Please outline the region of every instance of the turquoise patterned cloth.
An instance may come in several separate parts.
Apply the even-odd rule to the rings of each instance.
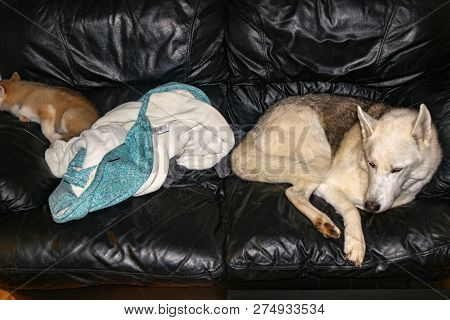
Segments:
[[[49,205],[54,221],[60,223],[85,217],[88,213],[112,206],[125,200],[134,195],[147,180],[152,172],[153,162],[152,126],[146,114],[151,95],[155,93],[169,92],[177,90],[187,90],[197,99],[209,104],[210,102],[206,94],[199,89],[188,85],[177,83],[170,83],[151,90],[139,99],[142,105],[135,123],[128,133],[124,143],[107,153],[98,165],[93,167],[82,169],[86,153],[86,149],[81,149],[72,160],[60,184],[49,197]],[[95,177],[83,193],[78,198],[72,191],[71,185],[84,188],[91,173],[96,168]]]

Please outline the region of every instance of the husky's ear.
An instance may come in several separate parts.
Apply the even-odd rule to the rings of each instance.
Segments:
[[[2,86],[0,86],[0,99],[4,99],[6,96],[6,91],[4,87]]]
[[[420,146],[427,147],[430,145],[432,134],[432,121],[431,116],[425,104],[421,104],[419,113],[413,125],[412,135],[416,140]]]
[[[19,74],[16,72],[15,71],[12,75],[12,76],[10,80],[13,81],[19,81],[21,79]]]
[[[358,112],[358,117],[360,122],[362,135],[363,139],[364,140],[368,139],[372,134],[374,129],[374,126],[376,122],[376,120],[371,117],[358,106],[357,108]]]

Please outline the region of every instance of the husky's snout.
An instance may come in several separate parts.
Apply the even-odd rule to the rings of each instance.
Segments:
[[[371,200],[367,200],[366,202],[365,200],[364,206],[365,210],[371,212],[375,213],[378,212],[380,208],[380,204],[378,202]]]
[[[376,213],[382,212],[388,210],[392,205],[394,201],[403,182],[402,180],[396,179],[383,172],[380,174],[375,172],[369,173],[369,184],[364,203],[364,209],[369,212]]]

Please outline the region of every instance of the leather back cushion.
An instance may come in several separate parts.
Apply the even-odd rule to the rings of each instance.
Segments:
[[[184,0],[170,1],[163,0],[145,1],[137,0],[119,1],[101,0],[91,1],[49,0],[19,1],[8,1],[9,5],[0,4],[0,27],[4,30],[16,30],[3,33],[0,54],[0,61],[9,61],[0,65],[1,75],[8,76],[14,71],[22,71],[27,79],[38,79],[43,82],[60,84],[76,87],[95,87],[120,85],[124,82],[131,83],[143,82],[162,83],[173,81],[196,83],[217,81],[227,77],[227,64],[225,63],[223,51],[225,1],[213,0],[188,1]],[[25,18],[15,13],[11,7],[29,18]]]
[[[450,198],[450,146],[448,121],[448,111],[450,107],[450,94],[446,88],[450,80],[449,58],[450,54],[450,7],[446,0],[429,1],[385,0],[362,1],[356,0],[322,1],[318,0],[291,1],[263,0],[244,1],[230,0],[228,4],[228,23],[226,31],[226,40],[232,81],[228,93],[227,117],[230,122],[249,130],[269,106],[287,96],[315,93],[330,93],[357,96],[375,100],[385,100],[394,105],[417,108],[422,103],[426,103],[438,128],[444,159],[435,177],[420,196]]]
[[[267,0],[240,1],[231,0],[228,6],[228,15],[227,42],[232,72],[240,79],[257,79],[275,82],[288,81],[335,81],[380,86],[387,85],[402,84],[420,76],[423,72],[441,66],[444,58],[447,62],[450,53],[450,10],[445,0],[421,0],[412,2],[407,0],[374,0],[370,1],[352,0],[321,1],[317,0],[291,1]]]

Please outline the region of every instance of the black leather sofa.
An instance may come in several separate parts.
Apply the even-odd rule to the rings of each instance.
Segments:
[[[159,287],[206,287],[232,289],[264,289],[415,288],[433,286],[450,276],[450,5],[446,0],[381,0],[305,1],[245,0],[129,0],[125,1],[5,0],[0,3],[0,74],[6,78],[16,71],[25,79],[74,88],[93,100],[103,113],[124,102],[137,99],[150,88],[171,81],[188,83],[199,87],[207,93],[213,104],[235,128],[249,130],[270,104],[286,96],[323,92],[356,96],[412,107],[426,102],[438,129],[445,157],[435,177],[414,202],[381,214],[363,214],[363,224],[367,245],[367,253],[361,269],[352,265],[342,257],[343,239],[332,241],[323,238],[285,198],[282,185],[245,182],[232,175],[222,180],[211,170],[187,173],[180,183],[146,196],[130,199],[118,205],[89,215],[82,220],[61,224],[53,223],[46,203],[48,195],[58,182],[51,175],[42,156],[48,145],[37,124],[22,123],[5,112],[0,113],[0,287],[14,293],[35,289],[44,290],[90,287],[99,290],[107,285],[130,290],[130,286]],[[342,221],[330,206],[319,198],[312,198],[314,205],[327,212],[342,229]]]

